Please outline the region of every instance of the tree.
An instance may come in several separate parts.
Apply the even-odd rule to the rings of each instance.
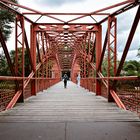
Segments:
[[[28,76],[31,71],[30,61],[29,60],[29,56],[26,49],[25,50],[25,55],[24,56],[25,60],[24,64],[25,62],[24,66],[25,70],[25,76]],[[22,65],[21,67],[22,61],[22,48],[18,48],[18,75],[20,76],[22,72]],[[11,50],[10,52],[10,56],[13,64],[14,64],[14,68],[15,66],[15,50]]]
[[[13,13],[3,9],[0,9],[0,29],[2,30],[4,37],[5,41],[7,41],[12,31],[12,29],[11,22],[12,24],[15,20],[15,14],[13,14]],[[16,3],[17,3],[17,0],[9,0]]]
[[[140,66],[140,62],[139,62],[135,60],[129,60],[131,61],[126,61],[124,65],[123,70],[125,71],[125,75],[128,76],[139,76]]]
[[[11,74],[9,69],[8,66],[5,56],[3,52],[1,52],[0,55],[0,76],[10,75]]]
[[[9,67],[7,63],[6,57],[5,56],[3,52],[1,52],[0,55],[0,76],[10,76],[11,74]],[[24,64],[25,72],[25,76],[28,76],[31,71],[31,67],[29,59],[29,56],[26,49],[25,50],[25,66]],[[21,76],[22,70],[21,66],[22,60],[22,48],[18,48],[18,76]],[[15,68],[15,50],[11,50],[10,52],[10,56],[11,60],[14,65],[13,65]]]

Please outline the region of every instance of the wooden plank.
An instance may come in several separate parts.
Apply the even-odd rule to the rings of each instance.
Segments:
[[[103,97],[99,96],[95,96],[95,93],[91,92],[80,87],[69,81],[68,82],[68,86],[65,90],[63,86],[63,81],[49,88],[48,89],[38,93],[37,96],[33,96],[27,99],[24,104],[22,103],[17,104],[13,109],[5,111],[0,113],[0,122],[58,122],[85,121],[139,121],[139,117],[135,114],[129,111],[118,108],[116,104],[114,103],[108,103],[106,99]]]

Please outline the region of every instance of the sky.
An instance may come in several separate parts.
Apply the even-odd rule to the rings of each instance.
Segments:
[[[105,7],[110,5],[115,4],[119,2],[122,2],[122,0],[81,0],[19,0],[19,2],[20,4],[42,12],[53,12],[57,13],[62,12],[91,12]],[[118,16],[117,17],[117,43],[118,55],[118,59],[120,59],[124,48],[126,43],[126,39],[127,39],[132,25],[135,14],[137,10],[137,7],[136,7]],[[127,56],[127,60],[132,60],[137,59],[135,60],[140,60],[140,58],[139,58],[136,56],[138,51],[137,52],[139,45],[140,47],[140,37],[139,39],[140,31],[140,22],[136,32],[131,46],[129,52]],[[103,37],[106,31],[106,27],[107,23],[103,24]],[[13,40],[14,39],[10,39],[7,43],[8,46],[12,44],[11,43]],[[13,31],[13,33],[11,36],[15,33]]]

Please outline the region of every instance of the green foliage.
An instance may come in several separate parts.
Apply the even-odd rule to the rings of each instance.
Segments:
[[[31,70],[30,65],[29,56],[26,49],[25,50],[25,57],[24,55],[25,63],[24,61],[25,65],[24,64],[25,72],[25,76],[29,76],[28,75],[30,72],[30,68]],[[19,73],[17,74],[21,75],[22,71],[22,65],[21,67],[22,61],[22,48],[18,48],[18,69],[19,67],[18,71]],[[13,64],[15,64],[15,51],[13,50],[10,52],[10,56]]]
[[[5,41],[7,41],[12,31],[11,23],[13,23],[15,19],[15,15],[11,12],[6,10],[0,9],[0,29],[2,30],[4,37]],[[16,3],[17,3],[17,0],[9,0]]]
[[[2,54],[1,52],[0,57],[0,76],[6,76],[11,75],[10,69],[9,69],[7,61],[3,52]],[[25,76],[28,76],[31,71],[30,63],[29,59],[28,55],[29,56],[25,48],[25,66],[24,64],[25,72]],[[21,67],[22,61],[22,48],[18,48],[18,76],[20,76],[22,72],[22,65]],[[10,53],[10,57],[12,62],[14,65],[15,68],[15,52],[13,49]]]
[[[126,61],[123,68],[123,74],[121,75],[128,76],[140,76],[140,62],[139,62],[135,60],[129,60],[131,61]]]
[[[129,60],[131,61],[127,61],[125,62],[122,70],[121,73],[122,76],[140,76],[140,62],[139,62],[135,60]],[[102,66],[102,74],[105,76],[107,76],[107,68],[108,64],[107,59],[104,59]],[[111,67],[110,70],[110,76],[114,76],[113,67]],[[114,63],[112,62],[111,61],[112,64],[111,65]],[[119,63],[118,61],[117,64]]]
[[[106,55],[104,61],[103,59],[102,68],[102,74],[105,76],[107,76],[108,63],[108,59]],[[110,76],[114,76],[114,67],[113,69],[114,64],[113,55],[112,58],[110,62],[110,68],[109,73],[110,71]],[[118,66],[118,61],[117,64]]]
[[[10,75],[10,73],[6,59],[3,52],[2,54],[1,52],[0,57],[0,76]]]

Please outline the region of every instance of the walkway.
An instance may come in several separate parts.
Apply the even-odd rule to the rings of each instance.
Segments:
[[[68,88],[66,89],[63,88],[63,83],[61,82],[40,93],[36,96],[32,97],[25,101],[25,104],[18,104],[11,110],[0,113],[0,140],[16,140],[14,139],[26,140],[30,139],[31,140],[109,140],[138,140],[140,137],[140,119],[134,114],[128,111],[123,110],[118,108],[114,103],[108,103],[106,99],[102,97],[93,95],[95,94],[90,92],[86,90],[77,86],[71,82],[68,82]]]

